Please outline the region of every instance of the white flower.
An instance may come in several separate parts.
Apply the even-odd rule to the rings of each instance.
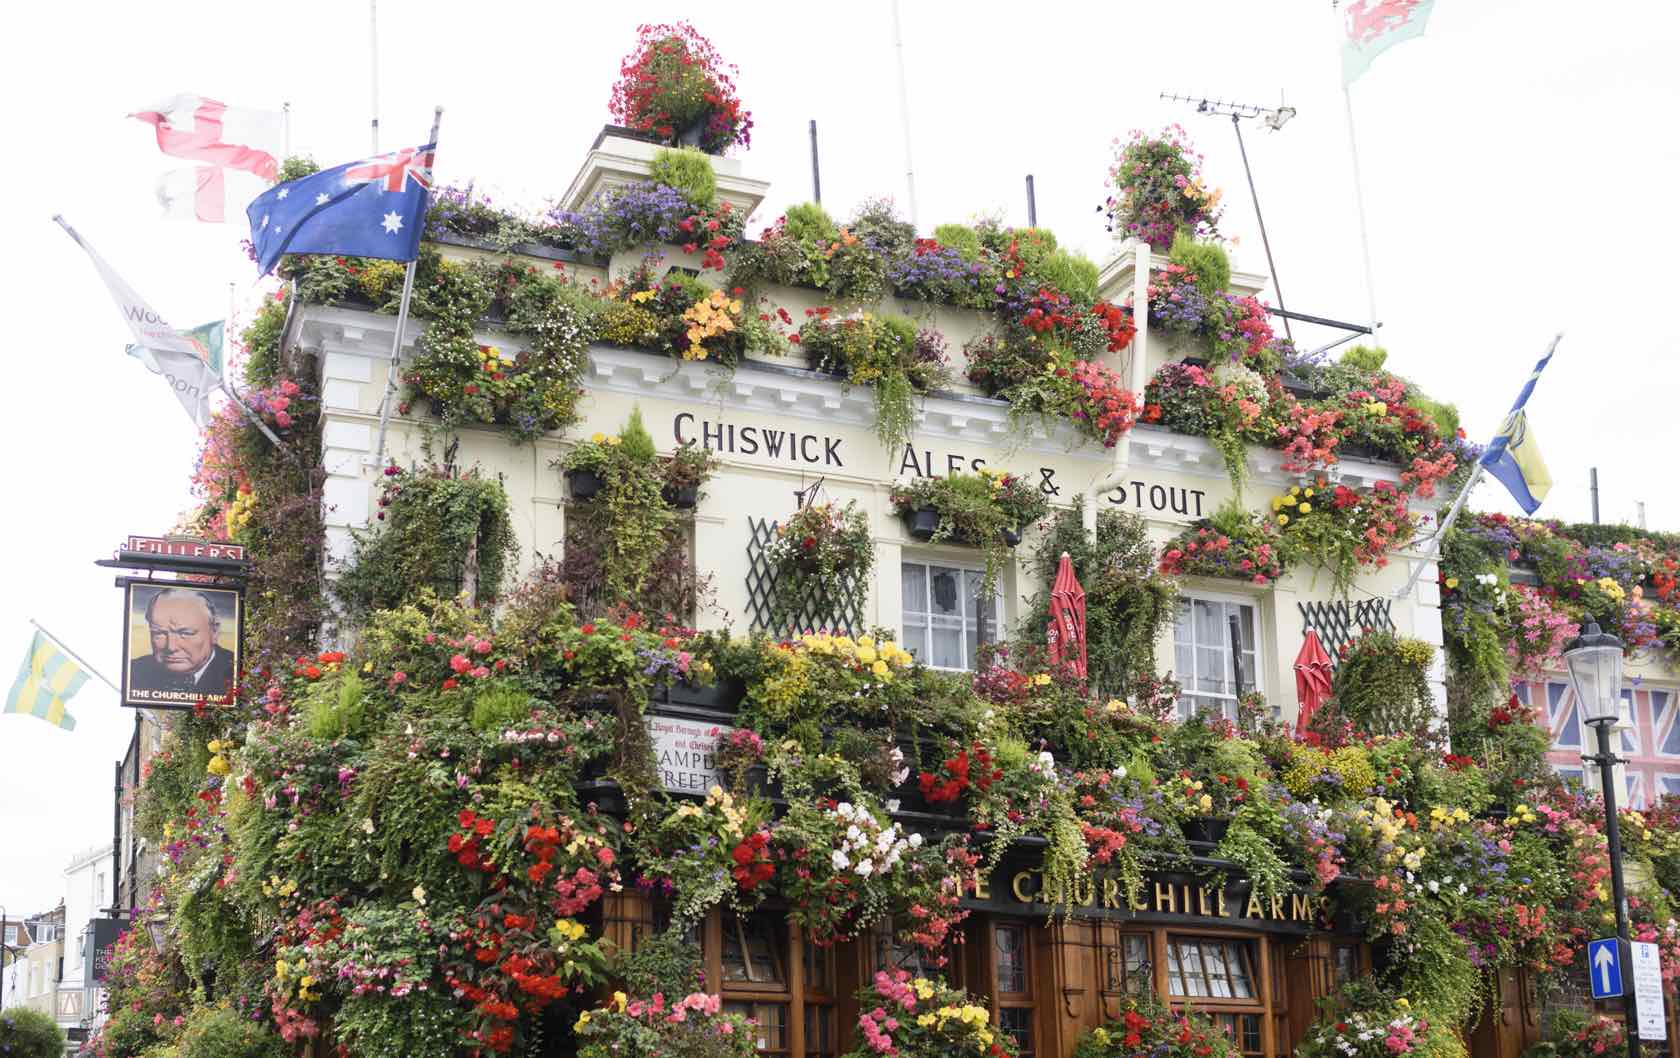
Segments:
[[[374,821],[370,818],[365,818],[362,825],[362,830],[367,834],[373,834],[375,831],[375,826]]]
[[[1433,894],[1438,894],[1440,886],[1438,881],[1431,879],[1427,884],[1429,891]]]
[[[885,802],[886,810],[890,813],[895,813],[899,811],[901,803],[899,799],[890,799]]]
[[[908,766],[892,771],[889,776],[891,784],[895,787],[901,785],[908,779],[910,772]],[[889,805],[897,806],[898,801],[890,801]],[[888,811],[896,811],[896,807],[890,807]]]
[[[1037,762],[1040,769],[1046,772],[1054,772],[1055,768],[1055,761],[1053,755],[1047,751],[1041,751],[1038,755]]]
[[[862,840],[862,832],[856,824],[851,824],[846,831],[846,838],[852,842],[858,842]]]
[[[411,895],[420,905],[425,905],[427,896],[425,889],[421,886],[416,886],[412,891]]]
[[[870,859],[866,858],[859,861],[855,868],[856,872],[859,876],[867,877],[873,873],[874,869],[874,864]]]
[[[1110,771],[1115,779],[1123,779],[1127,776],[1128,772],[1124,765],[1117,765]]]
[[[855,810],[853,805],[848,802],[840,802],[835,809],[835,814],[841,818],[851,820],[854,816]]]
[[[893,764],[901,764],[904,759],[904,755],[902,749],[894,746],[888,755],[890,760]]]
[[[923,835],[919,833],[912,833],[909,837],[908,842],[911,848],[918,848],[924,843]]]
[[[834,870],[839,871],[846,870],[850,865],[850,860],[844,851],[838,849],[831,852],[831,863]]]

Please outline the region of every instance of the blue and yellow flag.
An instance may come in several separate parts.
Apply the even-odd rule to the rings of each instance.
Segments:
[[[37,717],[66,730],[74,730],[75,720],[66,710],[66,703],[88,680],[88,674],[41,632],[37,631],[2,712],[23,714]]]
[[[1540,375],[1554,354],[1558,339],[1554,339],[1545,356],[1536,364],[1500,430],[1487,447],[1480,461],[1487,473],[1504,484],[1512,496],[1527,514],[1533,514],[1548,494],[1552,481],[1541,456],[1524,408]]]

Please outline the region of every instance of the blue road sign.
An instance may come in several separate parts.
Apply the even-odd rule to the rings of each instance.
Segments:
[[[1588,967],[1593,999],[1618,998],[1624,994],[1620,940],[1613,937],[1590,941],[1588,951]]]

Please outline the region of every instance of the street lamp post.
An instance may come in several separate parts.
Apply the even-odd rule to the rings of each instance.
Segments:
[[[1606,821],[1605,828],[1609,853],[1616,928],[1621,959],[1625,965],[1631,952],[1613,767],[1622,760],[1612,752],[1611,730],[1618,718],[1621,698],[1623,651],[1619,637],[1603,632],[1590,617],[1580,635],[1569,643],[1564,652],[1571,686],[1586,722],[1596,730],[1598,754],[1581,758],[1599,766]],[[1625,1028],[1629,1058],[1640,1058],[1635,991],[1624,978]]]

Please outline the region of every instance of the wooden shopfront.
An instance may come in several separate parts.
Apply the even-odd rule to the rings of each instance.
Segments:
[[[1175,1006],[1191,1005],[1223,1027],[1247,1057],[1266,1058],[1290,1054],[1315,1015],[1317,1000],[1369,969],[1369,951],[1353,931],[1339,931],[1323,917],[1324,903],[1302,890],[1266,900],[1251,893],[1246,882],[1233,879],[1221,889],[1206,878],[1188,874],[1148,876],[1142,891],[1128,900],[1118,879],[1099,873],[1088,889],[1074,893],[1072,913],[1052,914],[1034,869],[1006,860],[968,903],[972,912],[942,968],[917,950],[895,945],[890,921],[855,940],[827,947],[813,945],[773,906],[745,915],[716,909],[693,934],[703,953],[707,989],[759,1022],[761,1052],[781,1055],[829,1058],[854,1047],[858,1004],[853,995],[879,970],[905,969],[917,974],[940,974],[990,1007],[995,1025],[1012,1036],[1022,1058],[1067,1056],[1081,1034],[1119,1016],[1127,995],[1153,992]],[[615,943],[630,947],[663,925],[660,904],[639,893],[617,894],[606,907],[605,934]]]

